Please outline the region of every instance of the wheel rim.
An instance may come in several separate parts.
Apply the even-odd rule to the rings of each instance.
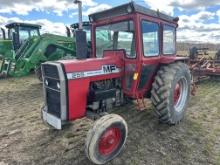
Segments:
[[[107,130],[101,137],[99,143],[99,150],[100,154],[106,156],[114,152],[117,148],[119,145],[121,141],[121,136],[122,138],[121,132],[119,128],[111,128]]]
[[[177,112],[179,112],[183,111],[187,98],[188,94],[188,87],[187,83],[188,85],[186,78],[184,77],[182,77],[176,84],[173,94],[173,99],[174,107]]]
[[[174,105],[176,105],[177,104],[180,97],[181,92],[180,87],[180,83],[178,82],[175,87],[174,94],[174,99],[173,97],[174,101]]]

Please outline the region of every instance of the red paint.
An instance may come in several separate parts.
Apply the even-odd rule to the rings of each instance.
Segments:
[[[174,105],[176,105],[178,102],[180,98],[181,94],[181,84],[178,82],[175,87],[174,91],[173,96]]]
[[[83,79],[80,81],[76,80],[72,80],[68,81],[68,100],[69,104],[68,113],[69,120],[73,120],[79,118],[84,117],[86,112],[87,97],[89,85],[89,79]]]
[[[114,127],[109,129],[101,136],[101,137],[98,145],[99,153],[104,156],[107,156],[114,152],[118,147],[121,141],[122,137],[121,132],[119,128]]]

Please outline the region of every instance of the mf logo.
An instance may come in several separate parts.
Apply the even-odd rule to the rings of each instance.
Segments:
[[[118,71],[117,67],[114,65],[104,65],[103,64],[102,69],[105,74],[108,73],[113,73]]]

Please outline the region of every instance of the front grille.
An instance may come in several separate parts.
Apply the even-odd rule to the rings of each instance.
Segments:
[[[61,108],[60,101],[60,92],[54,90],[49,88],[47,88],[46,90],[46,94],[47,98],[46,96],[48,114],[49,113],[59,118],[61,118],[61,111],[60,106]]]
[[[43,64],[42,67],[43,75],[47,77],[50,77],[55,79],[59,79],[59,75],[57,66],[48,64]]]
[[[47,107],[47,112],[59,118],[61,118],[61,97],[60,84],[61,84],[59,75],[58,68],[56,65],[50,64],[43,64],[42,67],[43,75],[44,79],[45,95],[46,98],[45,99]]]

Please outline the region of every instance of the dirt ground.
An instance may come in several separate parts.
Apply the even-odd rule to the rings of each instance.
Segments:
[[[124,117],[128,123],[129,132],[126,145],[122,153],[115,159],[108,164],[113,165],[129,165],[178,164],[196,165],[205,164],[220,164],[220,82],[210,81],[205,81],[199,85],[196,96],[191,98],[187,114],[183,121],[179,125],[171,126],[163,125],[159,124],[151,108],[142,112],[137,111],[135,105],[131,105],[113,110]],[[14,79],[0,80],[0,165],[11,164],[38,164],[56,164],[87,165],[91,164],[84,155],[84,141],[86,134],[92,123],[89,119],[84,119],[78,120],[65,127],[63,131],[58,131],[50,129],[42,123],[40,116],[40,109],[43,100],[42,93],[42,86],[34,76],[24,77],[26,78]]]

